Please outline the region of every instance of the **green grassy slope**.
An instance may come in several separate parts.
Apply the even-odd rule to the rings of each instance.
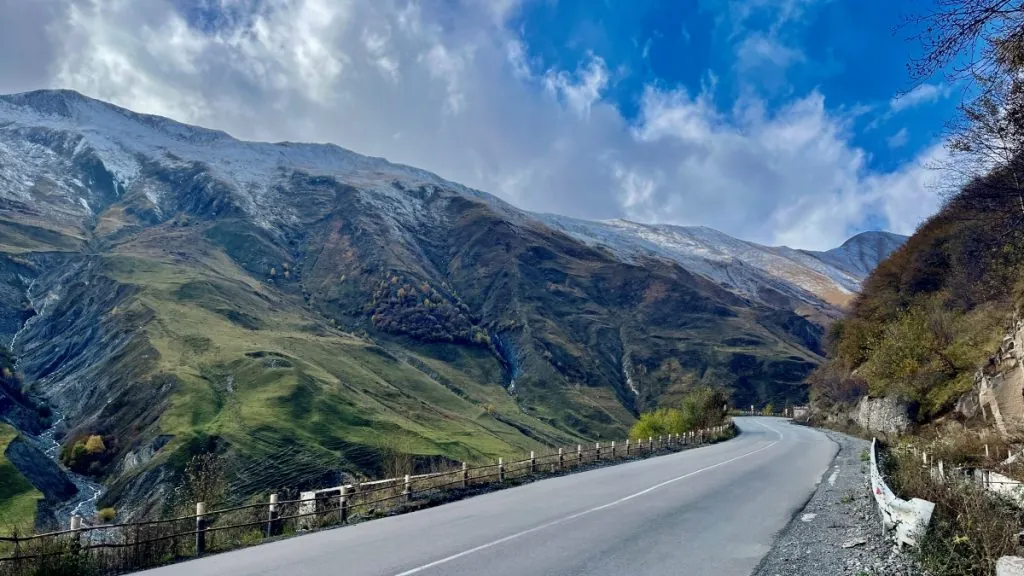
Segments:
[[[0,534],[10,533],[16,531],[23,533],[31,531],[34,524],[37,504],[43,497],[41,493],[32,486],[4,456],[8,444],[18,436],[17,432],[7,424],[0,423]]]
[[[144,335],[158,357],[150,372],[173,378],[175,385],[156,424],[160,434],[174,436],[164,454],[172,454],[198,437],[217,437],[243,460],[294,459],[290,471],[294,481],[304,481],[329,468],[374,475],[378,464],[376,453],[396,444],[413,454],[479,462],[553,443],[570,441],[574,438],[521,411],[501,386],[499,364],[486,350],[439,344],[418,347],[416,354],[398,346],[394,354],[370,340],[342,332],[289,297],[251,277],[217,251],[206,253],[204,260],[184,266],[145,246],[130,244],[104,260],[105,272],[120,283],[140,287],[130,300],[112,312],[113,317],[144,309],[153,316],[144,326]]]

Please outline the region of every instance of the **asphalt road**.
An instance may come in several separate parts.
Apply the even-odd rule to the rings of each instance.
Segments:
[[[737,418],[742,434],[728,442],[655,458],[550,479],[487,494],[425,510],[275,542],[144,572],[153,576],[310,575],[353,576],[472,575],[503,576],[542,575],[749,575],[770,549],[774,537],[809,498],[838,450],[835,444],[820,432],[771,418]]]

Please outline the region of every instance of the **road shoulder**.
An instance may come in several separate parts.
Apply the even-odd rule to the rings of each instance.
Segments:
[[[870,445],[867,441],[835,432],[822,430],[840,449],[819,483],[815,492],[804,508],[796,514],[787,527],[779,534],[769,553],[754,572],[754,576],[782,576],[793,575],[844,574],[860,576],[916,576],[920,574],[907,554],[896,552],[891,540],[882,536],[881,519],[870,492],[869,463],[865,456]]]

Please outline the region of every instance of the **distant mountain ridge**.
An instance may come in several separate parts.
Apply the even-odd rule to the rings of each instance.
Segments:
[[[88,471],[110,487],[101,503],[139,511],[157,502],[186,455],[215,447],[241,469],[271,460],[281,469],[250,477],[237,493],[255,493],[271,487],[313,485],[338,473],[373,475],[380,465],[382,431],[422,458],[480,460],[544,445],[621,435],[641,411],[672,402],[697,384],[721,387],[740,405],[805,401],[805,376],[821,361],[823,326],[860,284],[859,270],[887,248],[869,239],[822,254],[760,246],[705,228],[642,225],[624,221],[596,222],[532,213],[420,169],[366,157],[333,145],[243,142],[219,132],[129,111],[64,90],[0,96],[0,344],[12,347],[25,385],[63,415],[57,436],[66,447],[88,435],[101,435],[107,448]]]
[[[839,247],[823,252],[807,252],[825,262],[858,277],[862,283],[878,265],[896,250],[906,243],[909,237],[882,231],[868,231],[856,235],[850,238]]]
[[[822,310],[845,305],[856,293],[867,274],[905,241],[907,237],[885,232],[864,232],[851,238],[838,248],[824,252],[818,252],[781,247],[770,247],[734,238],[711,228],[642,224],[621,220],[595,222],[548,214],[539,217],[553,227],[591,245],[605,247],[620,256],[629,258],[644,254],[674,260],[693,272],[700,274],[731,290],[773,306],[778,306],[781,298],[792,300],[794,310],[807,306]]]

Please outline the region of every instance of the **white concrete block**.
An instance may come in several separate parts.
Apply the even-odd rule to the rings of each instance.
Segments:
[[[1015,556],[1005,556],[998,559],[996,567],[996,576],[1024,576],[1024,558]]]

